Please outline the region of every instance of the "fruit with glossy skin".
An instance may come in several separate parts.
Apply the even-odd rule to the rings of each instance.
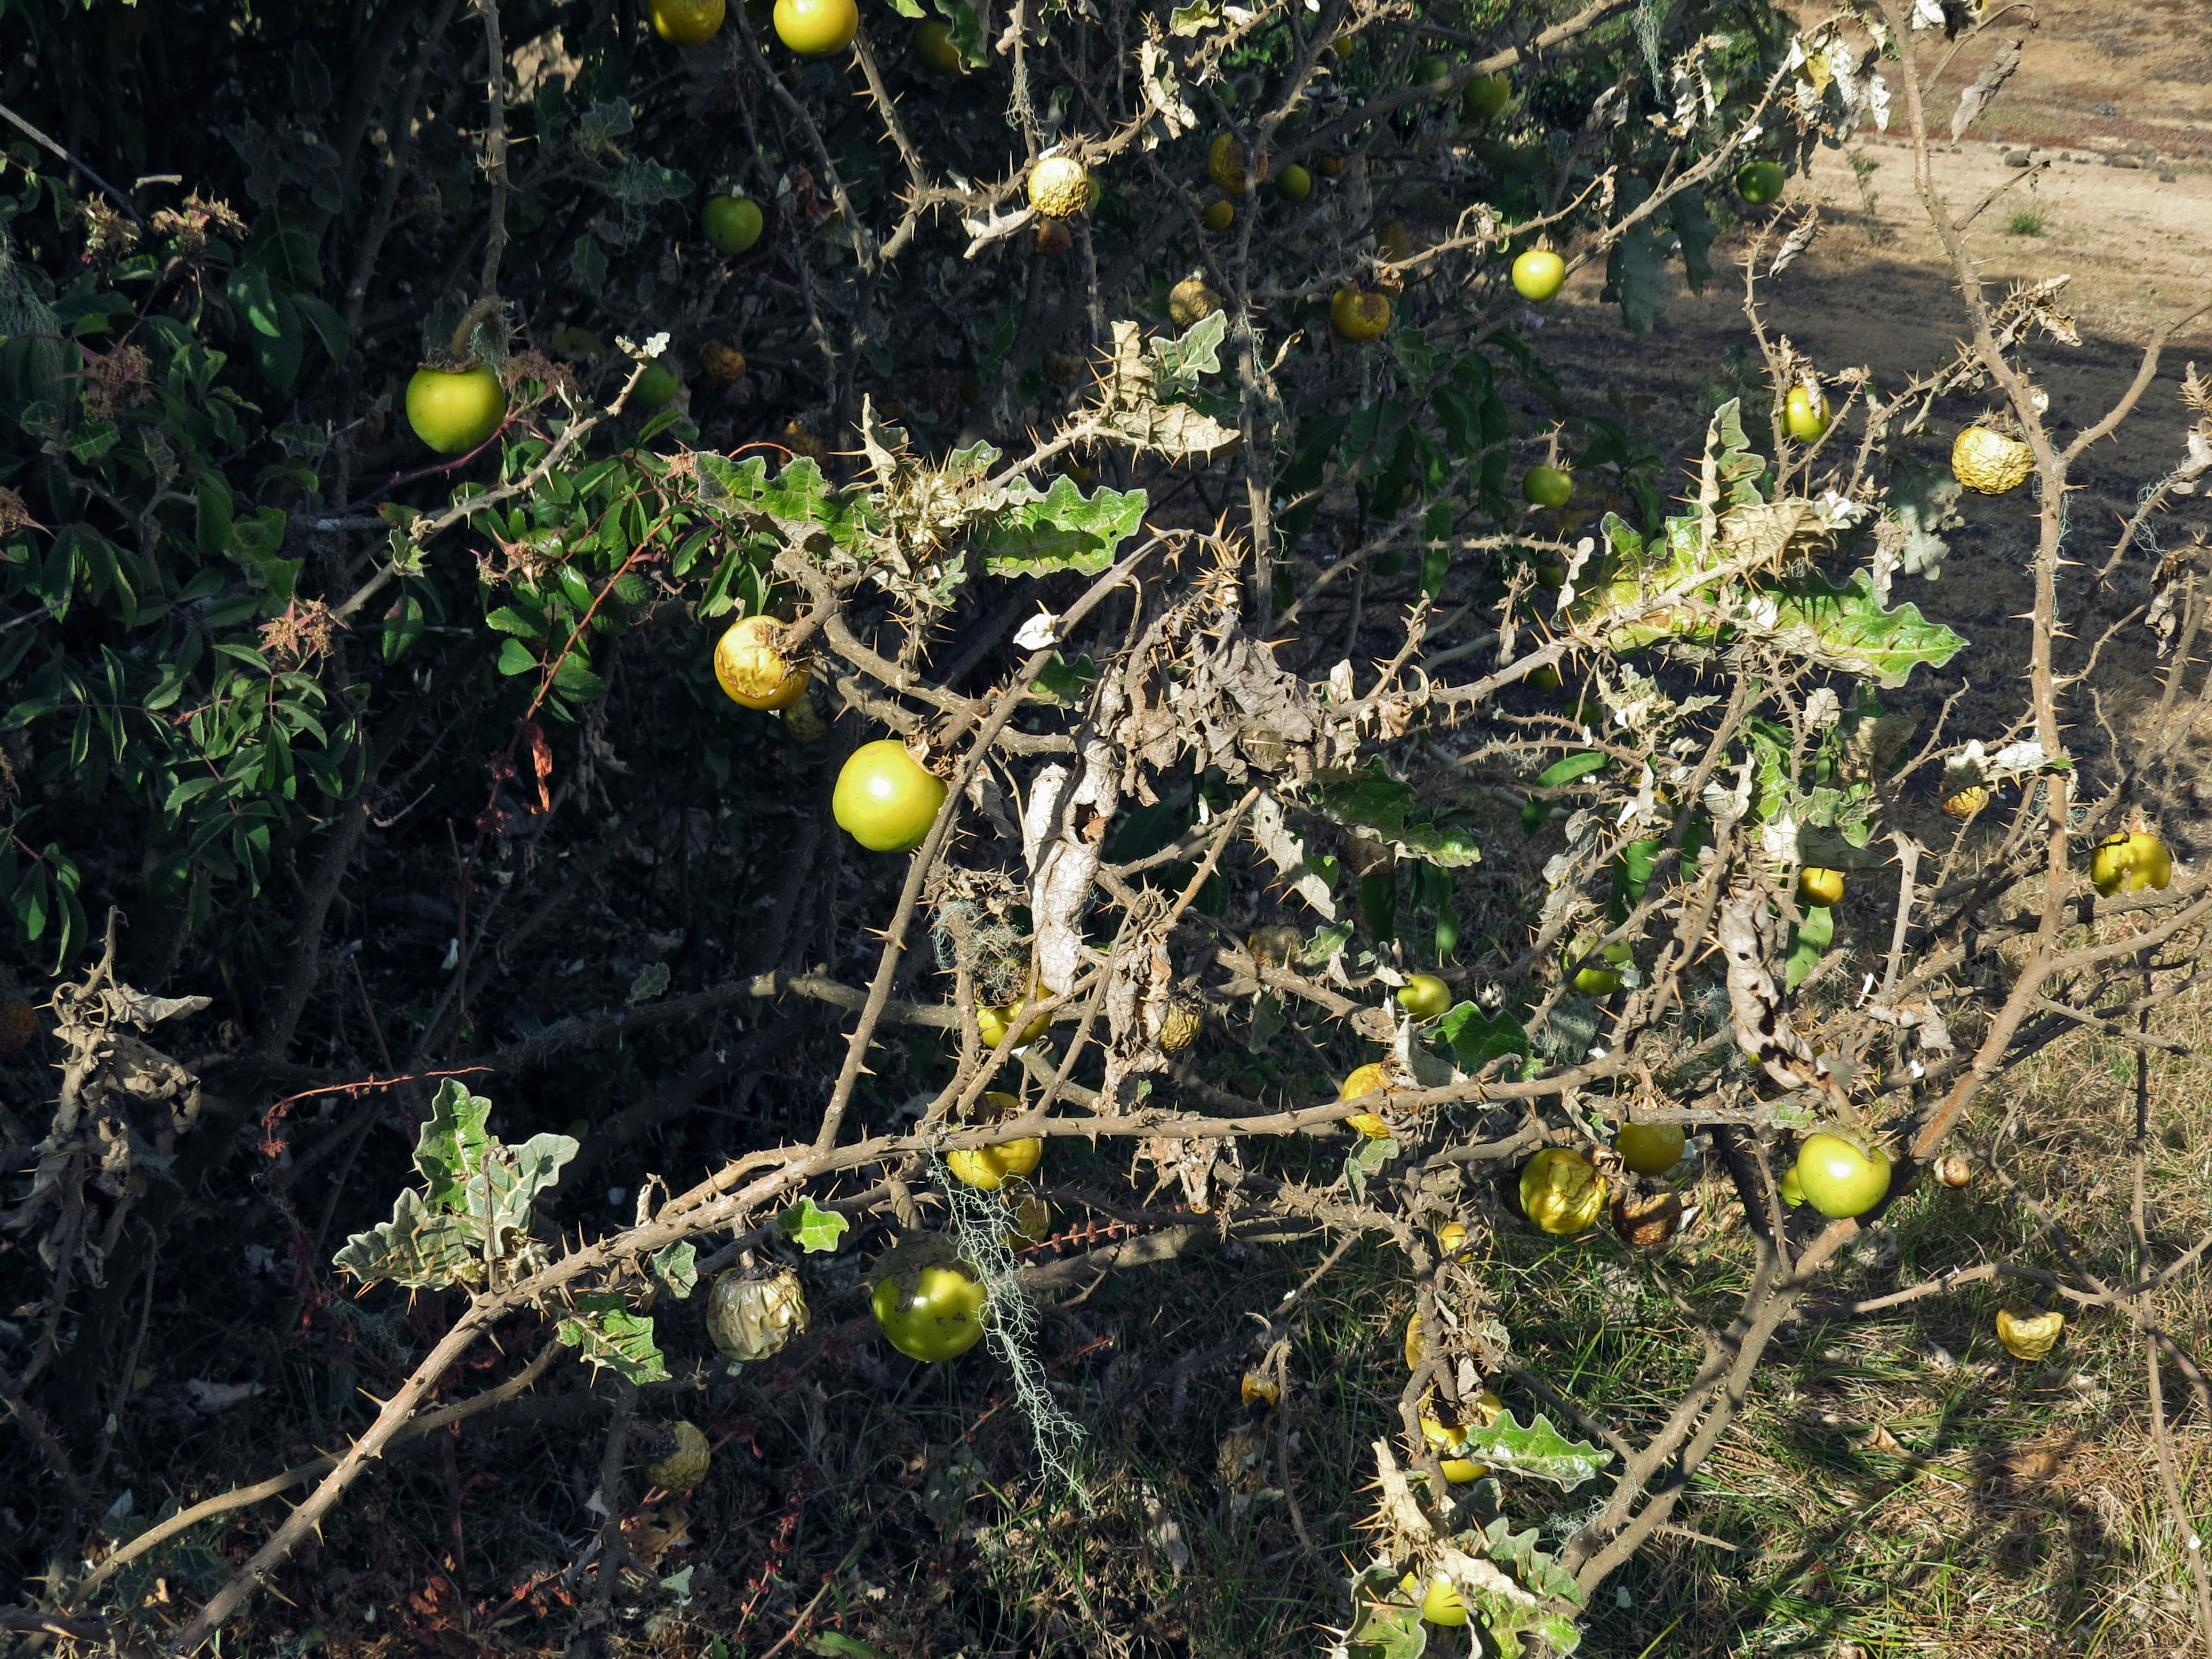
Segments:
[[[1333,297],[1330,313],[1333,328],[1345,340],[1363,343],[1378,338],[1390,327],[1391,307],[1388,297],[1380,294],[1346,288],[1338,289]]]
[[[1310,173],[1302,165],[1292,163],[1284,167],[1276,177],[1275,186],[1278,193],[1284,200],[1295,203],[1304,200],[1310,193],[1313,181]]]
[[[833,792],[833,817],[864,848],[880,852],[907,852],[921,844],[946,796],[946,785],[921,765],[898,741],[880,738],[859,747],[846,761]]]
[[[1208,156],[1208,174],[1217,186],[1230,196],[1244,194],[1265,177],[1255,178],[1251,175],[1243,146],[1233,135],[1221,134],[1212,142]]]
[[[1799,441],[1809,443],[1818,439],[1827,429],[1831,417],[1825,396],[1814,388],[1800,384],[1791,387],[1785,401],[1784,424],[1789,434]]]
[[[405,408],[410,427],[426,445],[441,454],[460,454],[476,449],[499,430],[507,410],[507,393],[497,375],[488,366],[475,364],[462,370],[448,370],[426,365],[416,370],[405,391]]]
[[[1009,1004],[1002,1006],[978,1005],[976,1016],[979,1035],[987,1048],[995,1050],[1011,1029],[1017,1012],[1016,1005]],[[1050,1013],[1034,1014],[1026,1023],[1013,1046],[1018,1048],[1036,1041],[1049,1029]]]
[[[1536,248],[1522,252],[1515,260],[1511,269],[1511,282],[1516,292],[1532,303],[1541,303],[1553,298],[1562,288],[1566,274],[1564,258],[1551,249]]]
[[[1628,1168],[1641,1175],[1657,1177],[1674,1167],[1681,1157],[1686,1144],[1686,1133],[1680,1123],[1628,1123],[1622,1125],[1616,1136],[1615,1147]]]
[[[1796,896],[1800,905],[1816,908],[1831,908],[1840,902],[1844,892],[1844,876],[1843,872],[1824,867],[1807,866],[1801,868],[1796,888]]]
[[[1519,1182],[1520,1202],[1528,1219],[1544,1231],[1559,1235],[1578,1234],[1594,1226],[1606,1208],[1608,1185],[1588,1158],[1570,1148],[1549,1147],[1539,1152],[1522,1170]]]
[[[891,1345],[910,1358],[927,1363],[951,1359],[971,1348],[981,1339],[988,1295],[971,1271],[943,1239],[930,1237],[897,1248],[883,1263],[870,1297],[872,1314]]]
[[[726,0],[651,0],[649,15],[654,33],[664,41],[683,47],[696,46],[713,38],[722,28],[726,13]]]
[[[1523,478],[1523,495],[1528,502],[1537,507],[1553,509],[1564,507],[1571,498],[1573,489],[1572,475],[1567,469],[1548,465],[1539,465],[1529,469]]]
[[[1785,1205],[1792,1208],[1800,1207],[1807,1201],[1796,1166],[1793,1164],[1784,1173],[1778,1185],[1779,1194]]]
[[[1042,159],[1031,167],[1027,182],[1028,198],[1037,211],[1050,218],[1066,218],[1086,209],[1091,200],[1091,179],[1085,167],[1071,156],[1055,155]]]
[[[1396,999],[1410,1015],[1418,1019],[1433,1018],[1449,1011],[1455,1000],[1450,985],[1438,975],[1423,973],[1412,975],[1396,992]]]
[[[772,617],[756,615],[739,619],[723,633],[714,649],[714,667],[718,683],[731,700],[749,709],[769,711],[787,708],[804,694],[811,674],[804,666],[794,669],[775,647],[781,626]]]
[[[2039,1360],[2049,1355],[2064,1329],[2064,1315],[2055,1310],[2037,1314],[2018,1314],[2004,1309],[1996,1315],[1996,1328],[2002,1344],[2014,1358],[2025,1361]]]
[[[1420,1315],[1416,1311],[1409,1318],[1403,1340],[1404,1357],[1409,1371],[1418,1370],[1425,1355],[1425,1343],[1421,1333]]]
[[[1471,122],[1495,117],[1504,109],[1511,96],[1511,84],[1509,77],[1502,72],[1482,76],[1468,83],[1462,94],[1462,117]]]
[[[1218,199],[1207,204],[1200,216],[1204,228],[1212,232],[1225,231],[1234,222],[1236,210],[1233,204],[1224,199]]]
[[[2092,854],[2091,877],[2098,893],[2106,896],[2169,887],[2173,863],[2170,853],[2160,838],[2145,830],[2113,836],[2099,845]]]
[[[1999,496],[2022,483],[2035,468],[2033,452],[2027,445],[2005,434],[1975,425],[1963,429],[1955,440],[1951,459],[1953,475],[1964,489],[1984,495]]]
[[[1887,1193],[1891,1177],[1891,1161],[1878,1147],[1869,1151],[1839,1135],[1816,1132],[1802,1143],[1795,1171],[1806,1200],[1831,1219],[1858,1216],[1875,1207]]]
[[[38,1024],[36,1012],[32,1004],[21,997],[12,997],[0,1003],[0,1058],[11,1057],[23,1050],[37,1035]]]
[[[1172,286],[1168,294],[1168,309],[1170,320],[1179,328],[1188,328],[1206,317],[1221,310],[1222,303],[1219,295],[1210,289],[1201,276],[1195,274]]]
[[[1345,1079],[1340,1091],[1340,1101],[1352,1101],[1389,1088],[1395,1081],[1390,1069],[1385,1063],[1370,1062],[1357,1068]],[[1390,1137],[1391,1131],[1382,1119],[1373,1112],[1359,1112],[1345,1120],[1348,1125],[1367,1138],[1378,1139]]]
[[[1737,190],[1746,201],[1755,205],[1769,204],[1780,198],[1784,188],[1786,175],[1782,165],[1771,161],[1754,161],[1745,164],[1737,173],[1735,180]]]
[[[849,47],[858,31],[859,15],[856,0],[775,0],[773,18],[775,32],[786,46],[801,56],[819,58],[835,55]]]
[[[918,24],[913,32],[912,47],[915,58],[927,70],[941,75],[955,75],[963,72],[964,66],[957,46],[952,40],[950,25],[942,20],[931,20]]]
[[[1438,1463],[1447,1480],[1452,1484],[1468,1484],[1491,1473],[1487,1466],[1466,1456],[1466,1431],[1448,1425],[1433,1411],[1425,1407],[1419,1417],[1425,1438],[1441,1454]]]
[[[1455,1220],[1445,1224],[1437,1231],[1436,1240],[1439,1252],[1448,1256],[1457,1255],[1468,1248],[1469,1235],[1466,1224]]]
[[[947,1170],[963,1183],[986,1191],[998,1191],[1008,1179],[1027,1176],[1039,1166],[1044,1147],[1042,1137],[1026,1137],[983,1147],[954,1151],[945,1154]],[[1018,1115],[1021,1110],[1020,1100],[1010,1094],[992,1091],[983,1099],[1001,1117]]]
[[[1432,1578],[1425,1591],[1416,1576],[1409,1572],[1401,1578],[1401,1590],[1409,1597],[1419,1595],[1422,1620],[1437,1626],[1464,1626],[1469,1622],[1467,1608],[1449,1579],[1441,1577]]]
[[[759,204],[748,197],[718,194],[709,197],[702,210],[702,228],[710,245],[719,252],[733,257],[748,252],[759,240],[764,227],[764,215]]]

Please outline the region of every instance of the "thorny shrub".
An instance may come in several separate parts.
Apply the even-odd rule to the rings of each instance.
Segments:
[[[1178,1382],[1225,1365],[1280,1431],[1222,1443],[1224,1479],[1273,1484],[1349,1652],[1412,1659],[1428,1646],[1574,1650],[1594,1591],[1670,1517],[1808,1291],[1883,1214],[1978,1173],[1956,1133],[1980,1092],[2080,1025],[2141,1033],[2185,970],[2212,896],[2155,838],[2203,697],[2200,545],[2146,556],[2212,469],[2212,393],[2191,373],[2190,420],[2095,578],[2138,583],[2165,668],[2148,737],[2070,753],[2101,640],[2068,632],[2069,472],[2142,393],[2055,434],[2037,362],[2075,342],[2059,279],[1992,293],[1972,263],[1984,211],[1938,193],[1926,157],[1997,96],[2032,19],[1956,0],[1856,0],[1803,24],[1756,0],[1042,7],[871,0],[847,51],[795,57],[766,7],[482,0],[161,7],[11,0],[0,322],[3,891],[61,1086],[38,1111],[13,1094],[2,1382],[14,1423],[15,1629],[194,1651],[272,1586],[383,1455],[521,1398],[572,1348],[611,1385],[561,1396],[612,1415],[592,1476],[541,1521],[571,1560],[470,1603],[456,1462],[443,1561],[387,1616],[441,1645],[537,1619],[587,1649],[679,1557],[684,1507],[646,1507],[627,1468],[670,1493],[706,1479],[708,1437],[637,1418],[656,1388],[771,1389],[823,1355],[890,1388],[862,1311],[951,1285],[976,1304],[901,1344],[991,1342],[957,1366],[1009,1376],[1038,1513],[1083,1513],[1111,1473],[1036,1302],[1264,1243],[1291,1249],[1300,1276],[1214,1347],[1154,1358]],[[156,1271],[204,1318],[226,1316],[204,1195],[238,1182],[283,1223],[291,1349],[329,1370],[339,1452],[146,1522],[114,1489],[146,1462]],[[1808,357],[1769,323],[1761,291],[1817,234],[1780,180],[1867,123],[1904,125],[1964,297],[1958,352],[1899,386]],[[1734,1298],[1664,1408],[1601,1421],[1525,1343],[1498,1252],[1541,1228],[1596,1260],[1669,1249],[1698,1173],[1741,1208],[1752,1267],[1680,1294]],[[1543,355],[1552,252],[1648,333],[1674,269],[1700,288],[1727,233],[1759,362],[1681,466],[1561,389]],[[1290,1452],[1300,1300],[1360,1240],[1391,1254],[1412,1308],[1395,1421],[1374,1423],[1346,1574],[1311,1536]],[[1939,568],[1948,515],[1982,508],[1910,451],[1972,426],[1961,478],[2036,493],[2023,700],[2008,724],[1969,732],[1915,687],[1964,643],[1895,592]],[[2014,1266],[2007,1341],[2031,1352],[2061,1313],[2130,1328],[2203,1389],[2148,1299],[2166,1267],[2148,1247],[2117,1280]],[[865,852],[832,821],[830,787],[855,750],[889,733],[948,788],[910,851]],[[409,378],[477,362],[507,402],[485,441],[431,456],[409,431]],[[740,709],[716,689],[715,639],[742,616],[807,684],[777,711]],[[783,1583],[808,1486],[754,1521],[742,1626]],[[293,1486],[309,1495],[246,1549],[194,1529]],[[727,255],[701,228],[707,196],[749,196],[764,228]],[[1878,1198],[1838,1200],[1837,1145],[1889,1168]],[[496,1386],[430,1407],[470,1370],[535,1346]],[[1090,1616],[1099,1651],[1163,1639]],[[252,1390],[195,1378],[205,1413]]]

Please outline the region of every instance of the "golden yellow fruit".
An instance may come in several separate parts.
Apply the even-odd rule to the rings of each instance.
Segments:
[[[653,1485],[672,1492],[690,1492],[703,1480],[711,1465],[711,1446],[702,1431],[688,1420],[681,1420],[672,1425],[675,1443],[672,1450],[646,1467],[645,1474]]]
[[[1065,218],[1085,210],[1091,199],[1091,179],[1082,163],[1069,156],[1048,156],[1034,164],[1026,182],[1030,204],[1047,217]]]
[[[1040,1165],[1044,1143],[1041,1137],[1025,1137],[994,1146],[951,1152],[945,1155],[947,1170],[964,1184],[986,1191],[998,1191],[1007,1180],[1028,1176]],[[986,1097],[995,1100],[1012,1097]]]
[[[1989,495],[2002,495],[2022,483],[2034,469],[2033,452],[2023,442],[1982,427],[1970,427],[1961,431],[1955,441],[1952,455],[1952,471],[1958,482],[1966,489]]]
[[[1594,1226],[1604,1212],[1608,1194],[1607,1184],[1587,1158],[1570,1148],[1549,1147],[1537,1153],[1522,1170],[1519,1184],[1521,1201],[1528,1218],[1542,1231],[1560,1235],[1581,1234]]]
[[[1839,902],[1844,892],[1844,876],[1841,871],[1808,866],[1801,868],[1796,886],[1796,898],[1802,907],[1831,908]]]
[[[1438,1576],[1431,1579],[1422,1597],[1421,1615],[1425,1621],[1439,1626],[1457,1627],[1468,1626],[1469,1612],[1450,1578]]]
[[[1403,1337],[1403,1351],[1408,1371],[1418,1370],[1425,1355],[1425,1345],[1419,1313],[1416,1310],[1409,1318]]]
[[[834,55],[849,47],[858,31],[860,19],[856,0],[775,0],[771,19],[776,34],[787,47],[803,57],[824,57]]]
[[[1947,815],[1961,821],[1972,817],[1989,805],[1991,793],[1985,786],[1974,783],[1955,792],[1942,799],[1942,809]]]
[[[1172,286],[1168,294],[1169,319],[1179,328],[1187,328],[1223,309],[1220,297],[1196,274]]]
[[[774,644],[781,627],[772,617],[756,615],[740,619],[723,633],[714,651],[714,665],[717,681],[728,696],[744,708],[764,711],[784,708],[804,695],[810,672],[804,667],[793,668]]]
[[[1337,290],[1332,299],[1330,318],[1336,332],[1348,342],[1363,343],[1376,339],[1389,330],[1392,315],[1389,300],[1382,294],[1346,288]]]
[[[1654,1176],[1662,1175],[1680,1160],[1686,1143],[1686,1131],[1680,1123],[1625,1123],[1616,1135],[1615,1148],[1628,1168],[1641,1175]]]
[[[1425,1409],[1419,1418],[1425,1437],[1440,1454],[1439,1465],[1447,1480],[1453,1484],[1467,1484],[1489,1474],[1489,1467],[1464,1455],[1466,1446],[1465,1431],[1449,1426],[1431,1411]]]
[[[1245,149],[1233,136],[1224,133],[1214,139],[1210,148],[1208,160],[1208,173],[1214,184],[1228,195],[1242,195],[1263,179],[1250,177]]]
[[[2093,853],[2091,868],[2092,880],[2100,896],[2111,896],[2119,893],[2166,889],[2171,883],[2172,864],[2171,854],[2159,837],[2144,830],[2115,836],[2100,843]]]
[[[1395,1079],[1389,1068],[1383,1063],[1368,1063],[1358,1067],[1346,1078],[1340,1090],[1340,1101],[1352,1101],[1391,1087]],[[1389,1137],[1392,1131],[1381,1117],[1371,1112],[1361,1112],[1350,1116],[1345,1121],[1364,1137],[1379,1139]]]
[[[673,45],[687,47],[698,46],[713,38],[724,25],[726,0],[652,0],[649,14],[653,29],[660,39]]]
[[[976,1008],[976,1018],[980,1036],[988,1049],[996,1050],[1012,1027],[1015,1013],[1015,1004],[999,1006],[982,1005]],[[1014,1044],[1017,1048],[1026,1046],[1044,1035],[1050,1024],[1050,1014],[1039,1012],[1027,1021]]]
[[[701,345],[699,354],[702,372],[710,381],[719,385],[731,385],[744,378],[747,371],[747,362],[743,354],[718,340],[710,339]]]
[[[1235,222],[1235,205],[1224,199],[1218,199],[1206,205],[1201,215],[1201,223],[1206,230],[1218,233],[1225,230]]]
[[[1248,1370],[1243,1375],[1240,1383],[1240,1399],[1247,1408],[1262,1404],[1272,1405],[1279,1401],[1280,1387],[1273,1379],[1261,1373]]]
[[[2039,1314],[2017,1314],[2004,1309],[1996,1315],[1996,1328],[2001,1342],[2014,1358],[2025,1361],[2040,1360],[2051,1352],[2062,1334],[2066,1322],[2063,1314],[2054,1310]]]
[[[1457,1221],[1450,1221],[1437,1231],[1436,1240],[1439,1251],[1446,1256],[1456,1255],[1468,1248],[1469,1235],[1466,1225]]]

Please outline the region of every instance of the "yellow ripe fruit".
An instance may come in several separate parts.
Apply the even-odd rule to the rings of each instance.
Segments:
[[[1457,1220],[1446,1224],[1437,1231],[1436,1239],[1439,1251],[1447,1256],[1456,1255],[1467,1249],[1469,1237],[1467,1227]]]
[[[718,682],[730,699],[748,708],[766,711],[785,708],[805,693],[811,673],[804,667],[793,669],[773,644],[781,625],[771,617],[757,615],[743,618],[724,631],[714,652],[714,667]]]
[[[2092,881],[2101,896],[2167,888],[2172,879],[2172,857],[2161,840],[2147,830],[2116,835],[2099,845],[2092,854]]]
[[[1687,1141],[1685,1127],[1678,1123],[1624,1123],[1616,1136],[1615,1147],[1628,1168],[1641,1175],[1655,1176],[1663,1174],[1680,1160]]]
[[[1235,205],[1224,199],[1217,199],[1204,209],[1201,215],[1201,223],[1206,230],[1218,233],[1225,230],[1233,223],[1235,217]]]
[[[1519,1183],[1522,1205],[1528,1218],[1542,1231],[1560,1235],[1579,1234],[1593,1227],[1603,1212],[1607,1197],[1607,1182],[1580,1152],[1554,1146],[1538,1152],[1523,1169]]]
[[[668,1455],[646,1467],[645,1473],[652,1484],[671,1492],[687,1492],[696,1487],[704,1479],[711,1465],[711,1446],[703,1432],[691,1422],[680,1420],[672,1426],[677,1444]]]
[[[1011,1028],[1015,1014],[1015,1005],[996,1006],[979,1005],[976,1010],[976,1019],[980,1036],[987,1048],[995,1051]],[[1028,1019],[1014,1046],[1018,1048],[1033,1042],[1046,1033],[1050,1023],[1049,1013],[1039,1013]]]
[[[1990,789],[1980,784],[1973,784],[1955,792],[1942,800],[1942,808],[1947,815],[1961,821],[1970,818],[1986,808],[1990,799]]]
[[[1959,433],[1952,454],[1952,471],[1958,482],[1966,489],[1989,495],[2002,495],[2025,481],[2034,468],[2033,453],[2027,444],[1983,427],[1970,427]]]
[[[1353,1100],[1390,1087],[1394,1080],[1389,1069],[1382,1063],[1370,1063],[1356,1068],[1344,1081],[1340,1092],[1340,1101]],[[1389,1137],[1391,1130],[1381,1117],[1371,1112],[1362,1112],[1350,1116],[1346,1121],[1364,1137],[1379,1139]]]
[[[1468,1612],[1456,1589],[1449,1578],[1439,1576],[1431,1580],[1423,1595],[1420,1614],[1425,1621],[1440,1626],[1459,1627],[1467,1626],[1469,1619]]]
[[[696,46],[713,38],[723,27],[726,12],[726,0],[652,0],[649,15],[653,31],[662,40],[681,47]]]
[[[1831,908],[1839,902],[1844,892],[1844,876],[1841,871],[1810,866],[1801,868],[1796,886],[1796,899],[1801,905],[1819,908]]]
[[[1030,171],[1027,185],[1030,203],[1041,213],[1054,218],[1066,218],[1087,208],[1091,196],[1091,179],[1082,164],[1070,156],[1050,156],[1038,161]]]
[[[1223,134],[1214,139],[1210,148],[1208,160],[1208,173],[1213,183],[1228,195],[1243,195],[1265,177],[1255,178],[1250,175],[1243,147],[1232,135]]]
[[[827,57],[841,52],[849,46],[858,33],[859,15],[856,0],[775,0],[772,19],[775,33],[787,47],[803,57]]]
[[[1420,1419],[1425,1437],[1441,1453],[1448,1454],[1439,1458],[1439,1465],[1447,1480],[1453,1484],[1467,1484],[1484,1477],[1490,1472],[1488,1467],[1459,1454],[1464,1453],[1466,1440],[1464,1431],[1449,1427],[1425,1409]]]
[[[1007,1179],[1027,1176],[1040,1165],[1043,1147],[1042,1138],[1027,1137],[990,1146],[951,1152],[945,1156],[948,1171],[964,1184],[987,1191],[997,1191]]]
[[[1281,1388],[1272,1377],[1249,1370],[1243,1373],[1240,1382],[1240,1397],[1243,1404],[1248,1407],[1263,1404],[1272,1406],[1279,1401]]]
[[[1825,396],[1817,390],[1801,384],[1791,387],[1785,400],[1784,425],[1790,436],[1802,442],[1809,443],[1818,439],[1827,428],[1831,416]]]
[[[1174,285],[1168,293],[1169,319],[1179,328],[1187,328],[1222,309],[1221,298],[1198,276],[1194,275]]]
[[[2001,1342],[2014,1358],[2025,1361],[2040,1360],[2052,1352],[2065,1326],[2064,1316],[2057,1311],[2018,1315],[2007,1309],[1996,1315],[1996,1328]]]
[[[1332,299],[1331,322],[1339,336],[1350,342],[1363,343],[1376,339],[1389,328],[1392,307],[1386,295],[1346,288],[1337,290]]]
[[[1409,1371],[1418,1370],[1425,1355],[1425,1342],[1422,1334],[1420,1316],[1417,1310],[1410,1317],[1404,1334],[1403,1344],[1404,1357]]]

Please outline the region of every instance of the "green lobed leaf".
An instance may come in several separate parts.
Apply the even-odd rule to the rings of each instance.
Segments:
[[[1458,867],[1481,861],[1481,848],[1472,829],[1449,819],[1415,815],[1419,800],[1410,786],[1390,776],[1379,758],[1364,773],[1328,775],[1316,782],[1311,799],[1315,810],[1334,822],[1391,844],[1399,854],[1447,867]]]
[[[809,1197],[804,1197],[781,1212],[778,1222],[786,1236],[808,1253],[834,1252],[850,1224],[843,1214],[818,1207]]]
[[[1474,1072],[1497,1057],[1509,1054],[1528,1055],[1532,1051],[1527,1033],[1514,1018],[1502,1010],[1494,1016],[1486,1014],[1473,1002],[1462,1002],[1454,1006],[1437,1020],[1433,1035],[1450,1048],[1455,1062],[1464,1071]]]
[[[655,1344],[653,1319],[631,1312],[621,1295],[606,1291],[580,1294],[575,1299],[575,1314],[558,1322],[555,1336],[565,1346],[580,1349],[580,1357],[596,1369],[611,1368],[635,1385],[665,1381],[669,1377],[663,1356]]]
[[[1611,1460],[1613,1454],[1588,1443],[1569,1440],[1560,1434],[1547,1416],[1540,1414],[1524,1427],[1508,1409],[1487,1427],[1470,1428],[1467,1432],[1469,1456],[1499,1471],[1541,1480],[1570,1490],[1595,1477]]]
[[[688,1240],[665,1247],[650,1259],[652,1272],[680,1299],[688,1298],[697,1284],[695,1246]]]
[[[1345,1646],[1349,1659],[1423,1659],[1427,1645],[1427,1629],[1417,1605],[1394,1600],[1361,1603]]]
[[[1066,568],[1095,574],[1112,563],[1121,546],[1139,529],[1149,501],[1145,491],[1120,492],[1102,487],[1086,498],[1073,479],[1062,475],[1042,495],[1013,493],[1008,506],[978,523],[975,541],[988,571],[999,575],[1035,575]]]
[[[410,1187],[400,1193],[390,1220],[352,1237],[333,1257],[334,1267],[351,1274],[363,1288],[388,1279],[406,1289],[434,1289],[479,1281],[483,1274],[479,1232],[459,1218],[428,1210],[418,1190]]]

